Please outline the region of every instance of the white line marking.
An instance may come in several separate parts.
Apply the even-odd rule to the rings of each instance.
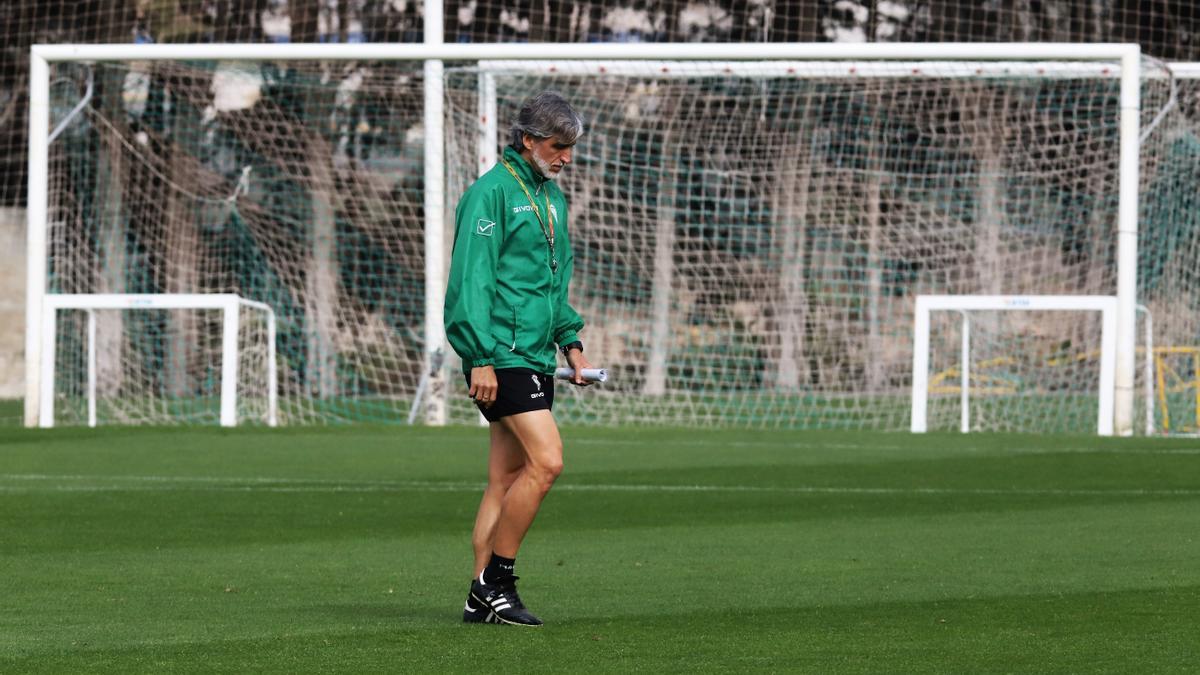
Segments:
[[[105,492],[128,491],[175,491],[180,490],[234,492],[301,493],[445,492],[481,492],[485,487],[484,483],[416,481],[340,481],[255,477],[98,476],[31,474],[0,474],[0,481],[22,482],[18,485],[0,485],[0,492]],[[559,483],[552,489],[563,492],[727,493],[866,495],[957,495],[1090,497],[1095,496],[1200,496],[1200,488],[1159,489],[1139,488],[1088,489],[864,487],[799,485],[795,486],[622,484],[583,484]],[[40,484],[55,481],[78,483],[71,485]]]
[[[984,446],[956,445],[953,450],[940,453],[950,458],[957,454],[986,454],[1000,456],[1019,454],[1053,454],[1074,453],[1140,455],[1145,454],[1169,454],[1200,455],[1200,448],[1168,448],[1126,447],[1108,448],[1093,446],[1059,446],[1031,448],[1013,447],[1001,448]],[[767,440],[759,441],[748,440],[738,441],[711,440],[700,438],[676,441],[660,440],[661,445],[737,447],[774,447],[784,450],[838,450],[907,452],[922,456],[926,455],[910,445],[863,443],[830,443],[798,441],[788,442]],[[630,446],[645,446],[647,441],[626,439],[568,438],[564,439],[567,445]]]

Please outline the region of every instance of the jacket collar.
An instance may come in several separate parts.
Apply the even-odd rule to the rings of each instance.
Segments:
[[[536,171],[532,165],[514,149],[510,146],[505,146],[503,153],[503,157],[509,164],[520,178],[529,187],[533,190],[539,189],[549,180]]]

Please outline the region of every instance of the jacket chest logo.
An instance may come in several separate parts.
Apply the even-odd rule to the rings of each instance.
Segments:
[[[524,204],[522,205],[515,205],[510,208],[513,215],[524,213],[533,213],[534,209],[530,204]],[[559,221],[559,215],[555,204],[549,204],[551,215],[556,223]]]

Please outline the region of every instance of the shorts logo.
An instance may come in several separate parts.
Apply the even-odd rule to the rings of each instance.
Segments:
[[[493,235],[495,223],[484,219],[479,219],[477,222],[476,234],[482,236],[490,237]]]
[[[531,378],[538,389],[538,392],[530,394],[531,399],[544,397],[545,392],[541,391],[542,386],[539,377],[535,374],[531,374]]]

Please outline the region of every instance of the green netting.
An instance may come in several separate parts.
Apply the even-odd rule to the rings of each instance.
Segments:
[[[421,370],[424,272],[420,211],[423,163],[420,151],[421,81],[413,64],[342,65],[319,64],[139,63],[62,68],[56,73],[55,110],[63,117],[78,101],[85,77],[96,87],[91,101],[53,145],[49,292],[172,293],[233,293],[271,305],[279,319],[278,350],[286,422],[394,417],[394,411],[373,414],[371,405],[318,405],[317,401],[412,396]],[[99,320],[99,342],[122,348],[107,357],[121,361],[101,383],[102,397],[112,402],[125,398],[199,400],[213,394],[212,366],[191,365],[184,386],[157,365],[164,361],[211,361],[217,357],[205,343],[213,327],[178,313],[147,318],[106,313]],[[77,389],[81,370],[60,368],[60,389]],[[60,337],[60,351],[79,348],[77,341]],[[244,374],[247,387],[253,378],[263,376],[262,369]]]
[[[907,429],[913,297],[920,293],[1115,293],[1118,84],[1113,77],[965,77],[960,65],[932,64],[918,77],[688,73],[683,63],[672,74],[621,76],[561,67],[553,74],[497,73],[499,119],[510,119],[524,96],[543,88],[558,88],[583,112],[589,126],[564,177],[577,260],[572,299],[585,317],[589,358],[613,371],[613,383],[581,393],[559,389],[563,419],[596,424],[664,424]],[[51,148],[51,292],[232,292],[271,305],[277,316],[283,422],[402,421],[416,394],[423,361],[424,307],[422,82],[418,66],[386,63],[281,63],[144,63],[55,67],[55,122],[78,103],[90,77],[95,94]],[[1144,141],[1140,297],[1153,313],[1159,345],[1194,345],[1194,198],[1196,137],[1186,105],[1168,114]],[[1100,332],[1049,316],[1038,323],[997,321],[980,360],[1011,358],[1010,390],[979,390],[980,423],[995,429],[1076,430],[1094,424],[1095,367],[1081,367]],[[99,332],[106,345],[125,345],[101,390],[114,416],[126,420],[212,417],[212,322],[180,315],[137,319],[102,318]],[[479,70],[451,65],[446,74],[448,212],[478,171]],[[59,383],[64,410],[79,410],[79,324],[60,336]],[[1145,78],[1143,116],[1147,123],[1169,99],[1169,79]],[[453,374],[449,380],[452,422],[475,419]],[[948,390],[933,407],[950,421],[958,395]],[[262,368],[247,367],[243,386],[251,400]],[[666,297],[666,315],[655,312],[655,297]],[[1046,345],[1071,345],[1047,357]]]

